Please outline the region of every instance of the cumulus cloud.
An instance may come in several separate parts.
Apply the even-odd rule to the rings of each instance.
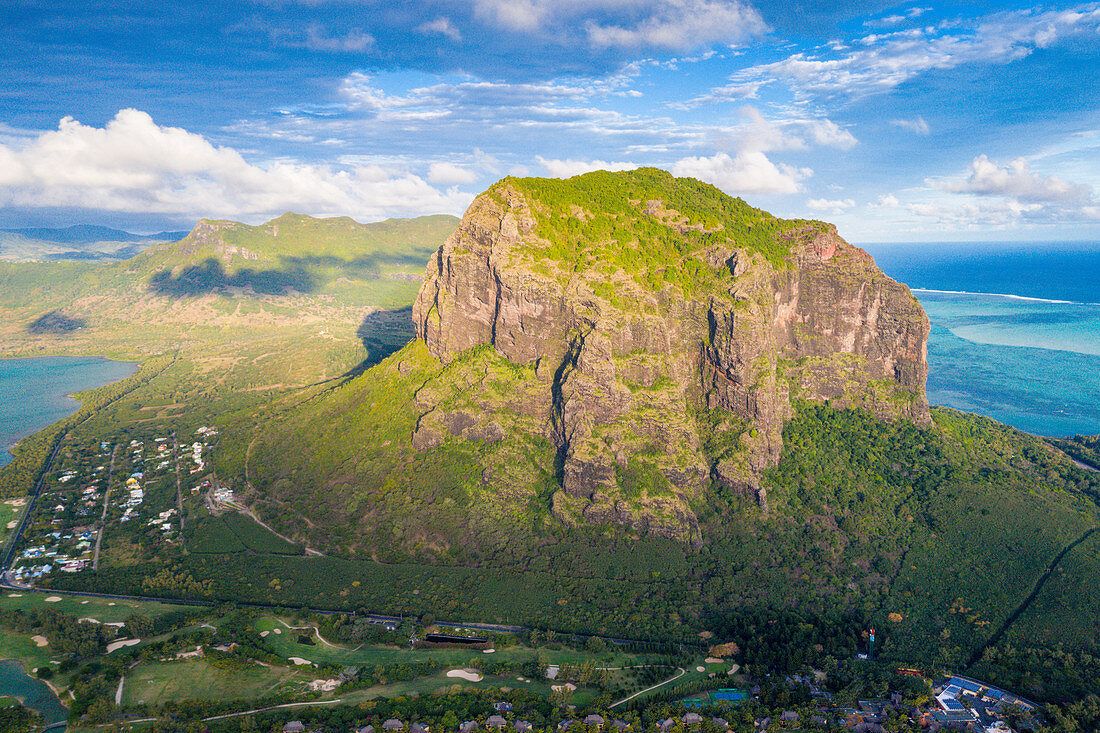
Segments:
[[[619,171],[635,170],[638,166],[632,162],[618,161],[612,162],[600,160],[593,160],[589,161],[568,159],[547,159],[538,155],[537,159],[550,176],[558,178],[567,178],[596,170]]]
[[[423,33],[435,33],[440,34],[448,38],[457,43],[462,41],[462,34],[447,17],[439,17],[417,27],[417,30]]]
[[[1054,175],[1044,175],[1031,170],[1028,160],[1022,157],[1011,161],[1005,166],[998,165],[983,154],[973,160],[966,178],[929,181],[934,187],[956,193],[968,193],[986,196],[1001,196],[1029,202],[1085,203],[1093,201],[1093,192],[1091,186],[1072,183]]]
[[[878,197],[876,206],[880,207],[887,208],[899,207],[900,203],[898,198],[892,194],[885,194]]]
[[[440,184],[465,184],[472,183],[477,180],[477,174],[466,168],[453,163],[432,163],[429,168],[428,180],[433,183]]]
[[[930,128],[928,124],[920,115],[913,119],[900,119],[892,120],[890,124],[896,127],[910,131],[918,135],[926,135],[930,134]]]
[[[783,194],[796,193],[801,190],[800,181],[812,175],[812,170],[805,168],[796,168],[783,164],[776,165],[761,151],[743,151],[734,156],[722,152],[710,157],[687,157],[676,162],[673,168],[674,175],[693,177],[712,184],[733,195],[745,193],[760,193]]]
[[[810,199],[807,203],[808,208],[817,211],[824,211],[835,214],[839,214],[846,210],[854,207],[855,203],[853,199],[831,200],[820,198],[818,199]]]
[[[739,150],[768,152],[786,150],[803,150],[808,148],[810,143],[847,150],[859,143],[850,132],[828,119],[801,117],[773,119],[766,118],[756,107],[746,106],[738,110],[745,121],[729,130]]]
[[[328,166],[278,162],[263,166],[251,164],[234,149],[214,145],[200,135],[179,128],[158,126],[146,112],[125,108],[102,128],[87,126],[71,118],[62,119],[57,130],[45,132],[17,151],[0,144],[0,205],[28,207],[74,207],[124,212],[156,213],[183,219],[203,216],[254,217],[277,214],[290,209],[312,214],[344,214],[367,220],[393,215],[462,211],[472,197],[453,189],[442,193],[418,176],[373,165]]]
[[[593,46],[633,49],[646,47],[675,50],[685,50],[718,43],[736,45],[767,30],[767,26],[757,11],[749,5],[733,0],[661,0],[652,4],[652,14],[633,24],[604,24],[590,19],[585,26],[589,41]]]

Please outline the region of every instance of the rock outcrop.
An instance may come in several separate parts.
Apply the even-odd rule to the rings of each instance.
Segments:
[[[698,182],[647,170],[620,174],[597,173],[562,182],[505,179],[473,202],[458,228],[431,260],[413,312],[417,333],[435,357],[448,363],[471,348],[490,346],[513,364],[533,368],[537,381],[503,409],[511,417],[501,422],[494,401],[482,400],[478,412],[458,414],[430,394],[417,397],[422,417],[413,444],[426,448],[448,435],[490,442],[520,422],[553,443],[558,449],[558,490],[553,497],[554,512],[567,521],[618,522],[645,531],[686,540],[698,536],[694,511],[712,480],[766,502],[759,476],[781,458],[783,426],[796,399],[867,408],[883,418],[931,423],[925,393],[928,320],[909,289],[885,276],[866,253],[842,240],[832,226],[816,222],[778,220]],[[722,214],[711,217],[707,203]]]

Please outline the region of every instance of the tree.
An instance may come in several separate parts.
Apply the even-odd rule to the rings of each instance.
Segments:
[[[606,643],[601,637],[593,636],[588,638],[586,645],[587,651],[594,654],[601,654],[606,651]]]

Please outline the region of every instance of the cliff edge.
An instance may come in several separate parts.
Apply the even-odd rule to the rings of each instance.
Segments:
[[[534,370],[534,379],[519,380],[510,395],[464,386],[467,398],[457,405],[447,391],[427,387],[416,394],[417,420],[412,446],[425,451],[452,437],[492,442],[501,440],[506,430],[527,430],[553,442],[557,452],[553,513],[568,522],[619,522],[643,531],[686,540],[698,537],[695,508],[712,480],[768,506],[759,475],[780,460],[783,425],[792,413],[792,400],[829,401],[833,406],[866,408],[881,418],[931,424],[926,396],[928,318],[907,288],[882,274],[868,254],[844,241],[830,224],[778,219],[695,179],[678,179],[656,169],[620,173],[597,172],[565,180],[506,178],[473,201],[457,230],[432,257],[413,311],[417,334],[433,356],[447,364],[474,348],[491,348],[514,365]]]

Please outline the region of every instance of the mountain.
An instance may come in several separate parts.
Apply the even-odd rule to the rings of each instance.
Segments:
[[[995,680],[1043,667],[1014,689],[1039,697],[1050,680],[1079,689],[1073,659],[1100,643],[1100,474],[1082,469],[1048,443],[977,416],[927,406],[924,395],[926,320],[909,293],[823,222],[781,220],[696,181],[645,170],[590,174],[565,181],[505,178],[477,199],[462,220],[396,222],[390,240],[342,221],[286,216],[259,227],[204,221],[187,237],[120,264],[29,263],[0,269],[10,313],[23,313],[21,330],[0,342],[19,346],[157,353],[164,371],[76,428],[70,442],[95,446],[114,435],[219,428],[209,467],[264,523],[308,549],[306,556],[250,549],[279,544],[230,541],[199,495],[185,491],[187,552],[136,527],[112,527],[104,546],[112,553],[96,572],[51,577],[52,587],[193,597],[510,623],[623,637],[697,641],[702,633],[751,642],[757,628],[844,628],[846,649],[860,647],[859,629],[878,628],[882,657],[907,666],[941,665]],[[80,326],[55,335],[25,333],[30,323],[68,297],[63,314],[42,324]],[[829,666],[827,653],[808,643],[787,661]]]
[[[474,200],[456,231],[433,256],[412,312],[419,339],[394,357],[398,373],[371,373],[374,383],[394,379],[384,408],[375,401],[343,405],[317,424],[349,433],[384,409],[386,428],[356,444],[332,437],[342,448],[311,441],[320,454],[264,461],[248,477],[283,522],[293,522],[280,502],[309,500],[308,520],[351,526],[327,535],[323,542],[394,523],[407,529],[405,551],[445,557],[477,540],[481,518],[494,517],[499,531],[529,534],[531,514],[573,525],[621,524],[636,532],[691,542],[702,541],[698,518],[713,483],[768,508],[768,493],[760,479],[782,456],[783,430],[796,402],[827,402],[836,408],[859,407],[883,419],[932,424],[925,395],[927,319],[908,289],[882,274],[868,255],[840,239],[834,228],[821,222],[779,219],[696,181],[647,169],[626,173],[598,172],[568,180],[505,179]],[[409,491],[431,517],[394,517],[389,495]],[[293,439],[282,422],[253,447],[258,456]],[[457,507],[437,517],[432,492]],[[330,463],[345,445],[358,453],[355,461]],[[325,516],[322,507],[354,506],[355,511]],[[429,462],[434,485],[423,484]]]
[[[137,234],[102,226],[82,224],[61,228],[26,228],[0,229],[0,232],[15,234],[26,238],[47,242],[74,244],[92,244],[100,242],[149,242],[174,241],[186,237],[187,231],[164,232],[149,234]]]
[[[162,232],[151,234],[136,234],[106,227],[91,225],[75,225],[64,228],[26,228],[0,229],[0,259],[10,261],[41,260],[112,260],[128,259],[153,244],[177,240],[186,236],[187,232]]]
[[[766,499],[758,484],[761,471],[778,463],[792,397],[866,408],[879,416],[931,424],[924,389],[929,322],[908,289],[885,276],[867,254],[843,241],[832,227],[819,222],[779,220],[709,186],[646,169],[628,174],[597,173],[567,182],[504,181],[472,204],[459,228],[434,257],[413,310],[418,334],[434,357],[447,364],[468,349],[486,345],[513,364],[534,367],[535,381],[510,409],[526,419],[522,428],[555,444],[561,490],[553,496],[555,513],[562,517],[621,522],[673,537],[695,534],[691,503],[700,499],[711,477],[732,489]],[[485,394],[480,410],[453,408],[426,395],[417,399],[421,416],[411,442],[419,449],[437,446],[448,435],[498,441],[503,428],[498,404]],[[712,432],[721,432],[733,448],[708,452],[704,443]]]
[[[417,281],[414,275],[437,242],[452,232],[457,222],[453,216],[439,215],[362,224],[344,216],[321,219],[289,212],[258,227],[225,220],[201,220],[185,238],[151,248],[132,261],[130,269],[149,275],[152,288],[163,293],[194,294],[219,288],[236,287],[277,294],[285,291],[312,292],[337,279],[376,279],[382,276]]]

